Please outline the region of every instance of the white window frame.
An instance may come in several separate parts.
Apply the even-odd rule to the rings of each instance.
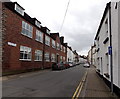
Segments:
[[[63,61],[65,61],[65,57],[63,57]]]
[[[15,4],[15,10],[20,14],[23,16],[24,16],[24,11],[19,5]]]
[[[64,46],[63,49],[64,54],[66,50]]]
[[[46,52],[45,53],[45,58],[44,58],[46,62],[50,62],[50,53]]]
[[[30,38],[32,38],[33,34],[33,27],[31,25],[24,21],[22,21],[22,30],[21,34],[22,34]],[[23,31],[24,31],[24,32],[23,33]],[[26,33],[26,31],[27,31],[27,32]]]
[[[56,62],[56,58],[55,54],[51,54],[51,62]]]
[[[49,34],[50,36],[50,31],[48,29],[46,30],[47,34]]]
[[[52,47],[55,48],[55,42],[56,41],[52,40]]]
[[[61,44],[61,52],[63,48],[63,47]]]
[[[30,50],[33,50],[29,47],[24,46],[20,46],[20,60],[24,60],[31,61],[32,59],[32,51]],[[23,54],[23,58],[21,58],[21,54]],[[27,55],[27,58],[25,58],[25,55]]]
[[[45,44],[49,46],[50,46],[50,36],[49,38],[46,34],[45,37]]]
[[[36,31],[36,41],[38,41],[42,43],[43,43],[43,33],[41,31],[37,30]]]
[[[63,61],[63,57],[61,55],[60,57],[60,61]]]
[[[42,56],[43,54],[41,50],[35,50],[35,61],[42,61]]]
[[[41,23],[36,20],[35,21],[35,25],[40,28],[41,28]]]
[[[60,50],[60,45],[61,44],[57,43],[57,50]]]

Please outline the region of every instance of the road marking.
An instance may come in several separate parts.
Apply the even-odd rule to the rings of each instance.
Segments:
[[[73,95],[72,99],[78,99],[78,97],[79,97],[83,87],[85,81],[87,76],[87,71],[84,75],[77,88]]]

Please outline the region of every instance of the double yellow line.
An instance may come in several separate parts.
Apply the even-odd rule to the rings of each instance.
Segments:
[[[77,88],[72,97],[72,99],[78,99],[78,97],[79,97],[83,87],[85,81],[87,76],[87,72],[86,72],[82,79],[82,80],[79,84]]]

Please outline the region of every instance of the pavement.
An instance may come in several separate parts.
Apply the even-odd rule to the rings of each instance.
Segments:
[[[84,84],[81,92],[80,97],[102,97],[113,98],[117,98],[117,97],[113,92],[113,95],[111,94],[110,89],[105,83],[101,77],[96,73],[95,67],[91,66],[92,67],[88,68],[87,73],[86,80]]]

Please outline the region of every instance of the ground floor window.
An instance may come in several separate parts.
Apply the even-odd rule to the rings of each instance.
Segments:
[[[62,59],[62,56],[60,56],[60,61],[64,61]]]
[[[50,60],[50,55],[47,51],[45,54],[45,61],[49,62]]]
[[[42,51],[40,50],[35,50],[35,61],[42,61]]]
[[[24,46],[20,46],[20,59],[23,60],[31,60],[31,55],[32,57],[31,52],[31,48]]]
[[[65,57],[63,57],[63,61],[65,61]]]
[[[51,62],[55,62],[56,61],[55,54],[51,54]]]

